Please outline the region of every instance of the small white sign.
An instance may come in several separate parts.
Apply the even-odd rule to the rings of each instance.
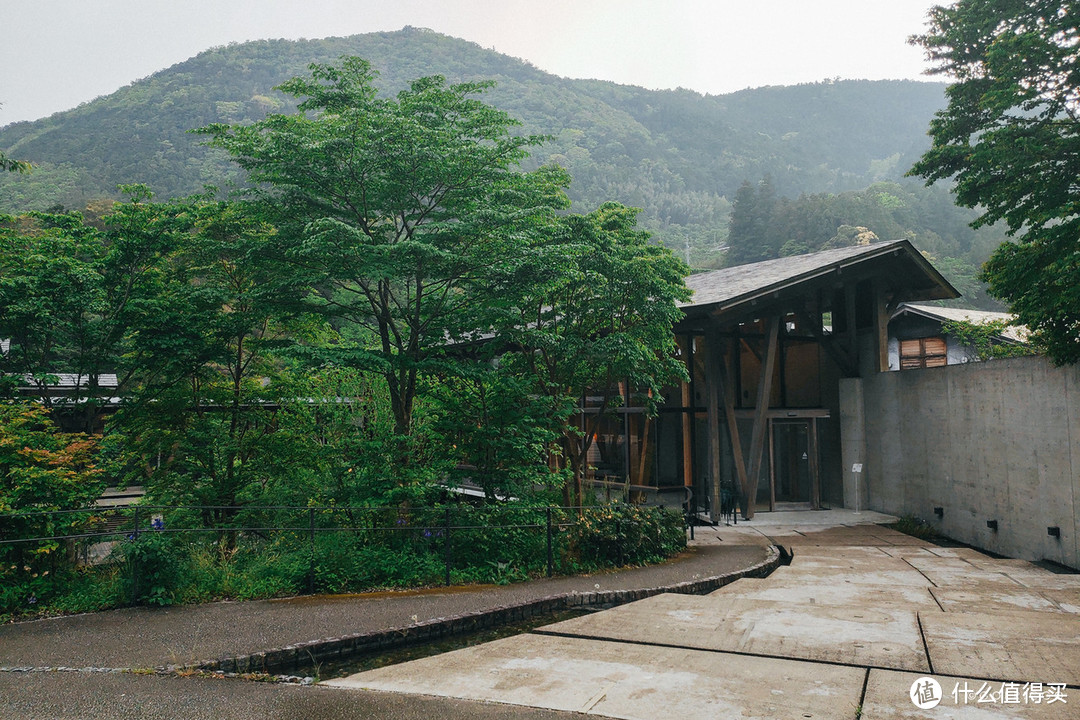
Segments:
[[[855,473],[861,473],[863,469],[863,464],[861,463],[855,463],[852,467],[852,472]]]

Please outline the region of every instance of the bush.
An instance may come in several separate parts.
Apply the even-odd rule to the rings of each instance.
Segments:
[[[906,515],[899,518],[891,527],[905,534],[924,540],[933,540],[937,535],[937,531],[930,525],[921,519],[913,515]]]
[[[568,535],[569,547],[572,557],[586,567],[638,564],[654,562],[673,556],[686,547],[686,540],[684,519],[678,512],[663,508],[613,503],[606,506],[584,509],[577,523],[570,528]]]
[[[283,536],[273,542],[248,544],[232,556],[219,561],[229,569],[228,581],[223,584],[222,596],[243,599],[252,599],[299,594],[307,591],[307,580],[310,563],[310,554],[306,548],[300,546],[294,537]]]
[[[554,570],[561,572],[652,562],[677,554],[686,545],[682,516],[668,510],[617,503],[579,511],[524,505],[460,505],[403,508],[395,506],[355,512],[343,508],[317,515],[313,543],[308,526],[298,526],[292,510],[280,517],[260,516],[244,520],[266,527],[292,525],[287,531],[181,530],[183,526],[199,526],[199,518],[176,513],[154,520],[152,527],[119,542],[109,562],[90,567],[74,566],[77,553],[63,552],[61,546],[49,553],[52,569],[9,562],[0,567],[0,618],[59,612],[85,612],[130,604],[165,605],[234,598],[251,599],[316,592],[337,593],[442,585],[446,576],[446,526],[448,512],[450,525],[450,579],[452,583],[508,583],[546,574],[548,516],[550,511]]]
[[[174,534],[155,531],[148,531],[140,534],[137,539],[130,539],[121,545],[121,551],[124,561],[125,593],[137,603],[163,606],[173,604],[177,599],[177,595],[186,580],[190,564],[190,545]]]

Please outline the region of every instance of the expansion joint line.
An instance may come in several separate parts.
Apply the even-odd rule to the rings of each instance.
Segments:
[[[929,672],[932,676],[934,673],[933,664],[931,658],[925,633],[921,619],[921,612],[916,612],[917,621],[926,659]]]

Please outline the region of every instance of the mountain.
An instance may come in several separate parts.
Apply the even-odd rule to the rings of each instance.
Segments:
[[[0,177],[0,210],[42,209],[55,204],[79,208],[98,198],[116,197],[118,183],[146,183],[162,198],[199,192],[207,184],[242,183],[242,175],[220,152],[203,147],[188,130],[216,122],[248,122],[273,112],[291,112],[294,104],[272,88],[289,77],[306,73],[309,63],[331,63],[344,54],[365,57],[379,70],[382,90],[391,94],[417,77],[441,73],[452,81],[491,79],[497,83],[485,99],[523,121],[522,132],[550,134],[551,140],[530,159],[531,164],[558,161],[574,178],[570,193],[579,212],[611,199],[646,209],[642,221],[670,246],[708,256],[724,243],[731,203],[740,184],[768,176],[778,194],[837,193],[862,189],[878,181],[897,181],[927,146],[926,128],[934,112],[944,107],[944,84],[907,81],[840,81],[749,90],[712,97],[686,90],[656,91],[599,81],[561,78],[469,42],[414,27],[399,31],[303,41],[267,40],[214,48],[96,100],[38,121],[14,123],[0,129],[0,150],[39,166],[31,176]]]

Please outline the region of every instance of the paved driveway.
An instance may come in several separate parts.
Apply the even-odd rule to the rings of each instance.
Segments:
[[[325,683],[346,691],[358,688],[450,698],[460,698],[640,720],[714,718],[1080,718],[1080,575],[1059,575],[1027,562],[995,559],[968,548],[940,548],[899,533],[846,514],[842,525],[820,514],[773,514],[748,523],[697,533],[701,542],[733,545],[778,542],[791,550],[794,560],[765,579],[742,579],[707,596],[663,595],[537,629],[531,633]]]

